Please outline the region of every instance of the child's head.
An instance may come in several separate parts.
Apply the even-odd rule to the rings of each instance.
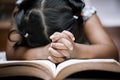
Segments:
[[[67,30],[73,33],[75,37],[76,38],[77,38],[79,30],[78,23],[82,24],[82,17],[80,15],[81,11],[84,6],[84,3],[80,0],[24,0],[20,3],[16,5],[18,5],[18,12],[16,12],[14,18],[15,18],[15,22],[17,26],[18,31],[22,37],[22,39],[21,44],[19,41],[19,45],[22,45],[32,47],[43,46],[51,42],[50,38],[49,40],[50,35],[51,35],[55,32],[60,32],[64,30]]]

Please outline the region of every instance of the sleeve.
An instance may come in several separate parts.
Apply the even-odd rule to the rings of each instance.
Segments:
[[[83,20],[85,21],[89,19],[92,15],[96,13],[96,8],[92,6],[85,6],[82,11]]]

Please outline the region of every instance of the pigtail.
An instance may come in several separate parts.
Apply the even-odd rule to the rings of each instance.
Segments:
[[[75,17],[73,18],[77,19],[78,22],[79,23],[83,23],[83,19],[81,15],[80,15],[82,11],[82,9],[83,9],[85,5],[83,1],[81,0],[67,0],[69,6],[72,8],[73,14]],[[77,17],[78,17],[79,18],[77,18]]]
[[[82,11],[85,6],[85,3],[81,0],[66,0],[68,5],[68,6],[72,8],[73,17],[73,21],[74,21],[72,26],[70,28],[72,27],[75,29],[73,31],[71,28],[71,31],[74,35],[76,39],[76,42],[80,43],[79,42],[81,43],[82,42],[84,38],[84,35],[83,28],[84,30],[83,25],[83,18],[81,14]],[[76,26],[75,24],[79,25],[77,26],[79,27],[75,28],[73,27]],[[79,31],[78,32],[78,30],[79,30]]]
[[[44,32],[45,26],[44,28],[42,21],[43,23],[43,17],[40,16],[45,16],[40,12],[41,6],[40,7],[41,3],[42,0],[21,0],[23,1],[18,3],[20,4],[17,4],[18,8],[18,11],[15,13],[14,18],[15,22],[17,26],[18,31],[22,38],[20,42],[16,43],[15,47],[16,46],[21,46],[34,47],[43,46],[49,43],[50,43],[50,39],[48,39],[47,34],[48,33]],[[41,40],[42,39],[44,40]]]
[[[20,46],[30,46],[27,41],[26,38],[27,40],[27,33],[28,35],[27,30],[27,25],[28,27],[27,23],[28,25],[30,11],[33,7],[35,1],[38,1],[36,0],[17,0],[16,3],[17,9],[18,9],[14,14],[14,21],[16,24],[17,29],[16,27],[17,30],[16,30],[19,35],[20,33],[21,39],[22,37],[21,41],[16,42],[15,47]]]
[[[68,3],[72,9],[74,13],[81,13],[81,12],[85,5],[83,1],[79,0],[68,0]]]
[[[19,10],[24,9],[25,11],[30,9],[33,8],[34,4],[35,3],[39,0],[17,0],[16,5],[18,6]]]

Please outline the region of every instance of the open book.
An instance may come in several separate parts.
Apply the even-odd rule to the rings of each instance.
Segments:
[[[108,71],[118,73],[120,73],[120,63],[113,59],[88,59],[84,60],[74,59],[70,59],[72,60],[68,60],[61,63],[56,66],[55,64],[47,60],[25,60],[21,61],[23,60],[17,61],[1,61],[0,64],[0,77],[4,77],[17,76],[31,76],[46,80],[62,80],[66,78],[68,76],[74,73],[83,71],[92,70],[97,70]]]

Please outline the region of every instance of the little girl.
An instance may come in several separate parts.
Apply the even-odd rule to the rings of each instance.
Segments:
[[[8,60],[13,59],[11,60],[19,59],[23,60],[44,59],[48,59],[53,62],[55,63],[59,63],[65,60],[74,58],[81,59],[103,58],[112,58],[117,60],[118,58],[118,52],[116,47],[112,40],[109,36],[108,34],[102,26],[101,22],[96,14],[96,10],[92,7],[86,6],[82,0],[22,0],[21,2],[17,2],[17,8],[14,14],[14,24],[13,24],[10,32],[8,38],[7,51],[7,58]]]

